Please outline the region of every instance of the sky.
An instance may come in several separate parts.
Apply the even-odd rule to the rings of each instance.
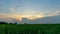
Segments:
[[[0,15],[3,15],[6,17],[9,17],[14,18],[19,20],[23,18],[33,19],[46,17],[51,16],[53,16],[60,15],[60,0],[0,0]],[[0,17],[1,17],[2,16],[0,16]]]

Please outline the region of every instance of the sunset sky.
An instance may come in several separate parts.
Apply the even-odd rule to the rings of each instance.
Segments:
[[[52,16],[60,15],[60,0],[0,0],[0,16],[1,14],[0,18],[3,14],[5,17],[10,17],[13,18],[21,20],[19,19],[24,18],[32,19],[41,18],[45,17]]]

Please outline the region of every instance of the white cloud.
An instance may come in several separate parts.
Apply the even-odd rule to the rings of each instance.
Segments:
[[[14,13],[15,11],[15,9],[11,8],[9,8],[10,11]]]
[[[48,16],[55,16],[60,15],[60,11],[58,10],[59,11],[54,11],[48,14]]]

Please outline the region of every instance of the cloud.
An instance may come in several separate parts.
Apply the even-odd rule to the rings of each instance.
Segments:
[[[15,13],[15,9],[11,8],[8,9],[13,13]]]
[[[60,15],[60,10],[56,11],[54,11],[48,14],[48,16],[55,16]]]
[[[32,20],[37,18],[41,18],[45,17],[45,15],[41,13],[37,14],[39,13],[33,14],[35,15],[31,14],[20,14],[14,13],[12,14],[8,14],[7,17],[14,18],[15,19],[22,20],[22,18],[25,18],[32,19]]]
[[[6,16],[12,17],[11,18],[21,19],[20,18],[28,18],[29,19],[43,18],[43,17],[47,17],[47,16],[55,16],[60,14],[60,10],[55,10],[55,9],[52,9],[52,11],[50,13],[48,13],[49,12],[49,9],[46,8],[51,8],[49,6],[46,7],[44,4],[44,3],[42,3],[40,4],[39,2],[36,2],[37,0],[35,0],[34,2],[31,2],[32,0],[26,0],[26,1],[25,0],[21,0],[21,3],[16,0],[13,0],[14,2],[12,2],[11,1],[9,2],[7,0],[8,4],[6,3],[6,5],[4,5],[4,2],[2,2],[2,4],[4,5],[4,8],[5,8],[5,6],[8,6],[6,7],[7,9],[3,9],[3,12],[7,14],[7,13],[11,13]],[[29,1],[28,3],[27,1]],[[2,10],[0,9],[0,11]],[[31,5],[30,2],[31,2]],[[12,3],[12,4],[9,3]],[[9,6],[9,5],[11,5]],[[17,1],[17,2],[16,2]],[[0,2],[1,3],[1,2]],[[9,4],[9,5],[8,4]],[[0,13],[1,13],[1,12]]]
[[[18,5],[12,5],[12,6],[8,8],[12,13],[16,13],[18,8]]]

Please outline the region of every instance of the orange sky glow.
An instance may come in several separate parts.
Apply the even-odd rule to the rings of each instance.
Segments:
[[[43,15],[23,15],[15,14],[11,14],[6,17],[8,17],[20,20],[22,20],[22,18],[27,18],[31,20],[33,20],[37,18],[43,18],[45,16]]]

